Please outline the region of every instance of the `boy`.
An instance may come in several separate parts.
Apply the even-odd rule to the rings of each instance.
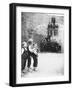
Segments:
[[[37,71],[38,59],[37,60],[38,55],[38,51],[37,44],[33,43],[33,39],[29,39],[28,42],[28,71],[31,71],[31,67],[30,69],[31,63],[31,56],[33,59],[33,70],[36,71]]]
[[[27,48],[27,44],[28,43],[24,42],[22,44],[22,53],[21,51],[22,55],[21,54],[22,61],[21,59],[22,68],[21,69],[23,73],[25,71],[26,72],[25,68],[26,66],[26,62],[28,59],[28,53]]]

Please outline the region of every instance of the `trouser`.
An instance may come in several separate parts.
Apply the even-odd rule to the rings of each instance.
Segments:
[[[31,64],[31,56],[33,59],[33,67],[37,67],[38,62],[37,55],[36,55],[33,53],[29,53],[28,59],[28,63],[27,67],[30,68]]]
[[[22,66],[21,70],[22,69],[23,72],[24,68],[25,70],[26,64],[27,59],[23,58],[22,59],[22,63],[21,61]]]

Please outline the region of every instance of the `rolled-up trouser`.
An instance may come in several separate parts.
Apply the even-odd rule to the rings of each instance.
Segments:
[[[33,59],[33,67],[37,67],[38,63],[37,55],[35,55],[35,54],[30,52],[28,56],[28,63],[27,67],[29,68],[31,65],[31,56]]]
[[[22,63],[21,61],[22,66],[21,70],[24,70],[26,66],[26,63],[27,59],[23,58],[22,59]]]
[[[23,53],[21,57],[22,61],[21,59],[21,70],[24,70],[26,66],[26,63],[28,59],[28,53],[26,52],[27,53]]]

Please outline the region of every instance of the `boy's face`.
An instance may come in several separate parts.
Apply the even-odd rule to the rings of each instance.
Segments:
[[[24,48],[24,45],[22,43],[22,48]]]
[[[27,43],[30,45],[33,43],[30,41]]]
[[[23,44],[22,47],[23,48],[27,48],[27,46]]]
[[[29,40],[28,45],[33,45],[33,43],[34,42],[30,41]]]

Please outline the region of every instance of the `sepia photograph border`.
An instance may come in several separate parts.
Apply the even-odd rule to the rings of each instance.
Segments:
[[[10,57],[9,68],[9,85],[14,87],[21,86],[28,86],[41,85],[45,85],[60,84],[64,84],[71,83],[71,7],[69,6],[61,6],[51,5],[47,5],[33,4],[28,4],[16,3],[12,3],[8,6],[10,7],[9,9],[10,17],[9,18],[10,22],[9,20],[10,24],[9,22],[10,26],[10,35],[9,33],[10,37],[9,42],[10,43],[10,47],[8,48],[10,48],[9,51],[10,49],[10,54],[9,52],[10,56],[9,54]],[[49,82],[45,82],[31,83],[27,83],[17,84],[16,81],[16,75],[17,77],[16,72],[16,33],[17,35],[16,28],[16,8],[19,7],[31,7],[36,8],[34,7],[39,8],[37,7],[42,8],[48,9],[47,8],[59,9],[66,10],[66,9],[69,10],[69,80],[65,81],[59,81]]]

